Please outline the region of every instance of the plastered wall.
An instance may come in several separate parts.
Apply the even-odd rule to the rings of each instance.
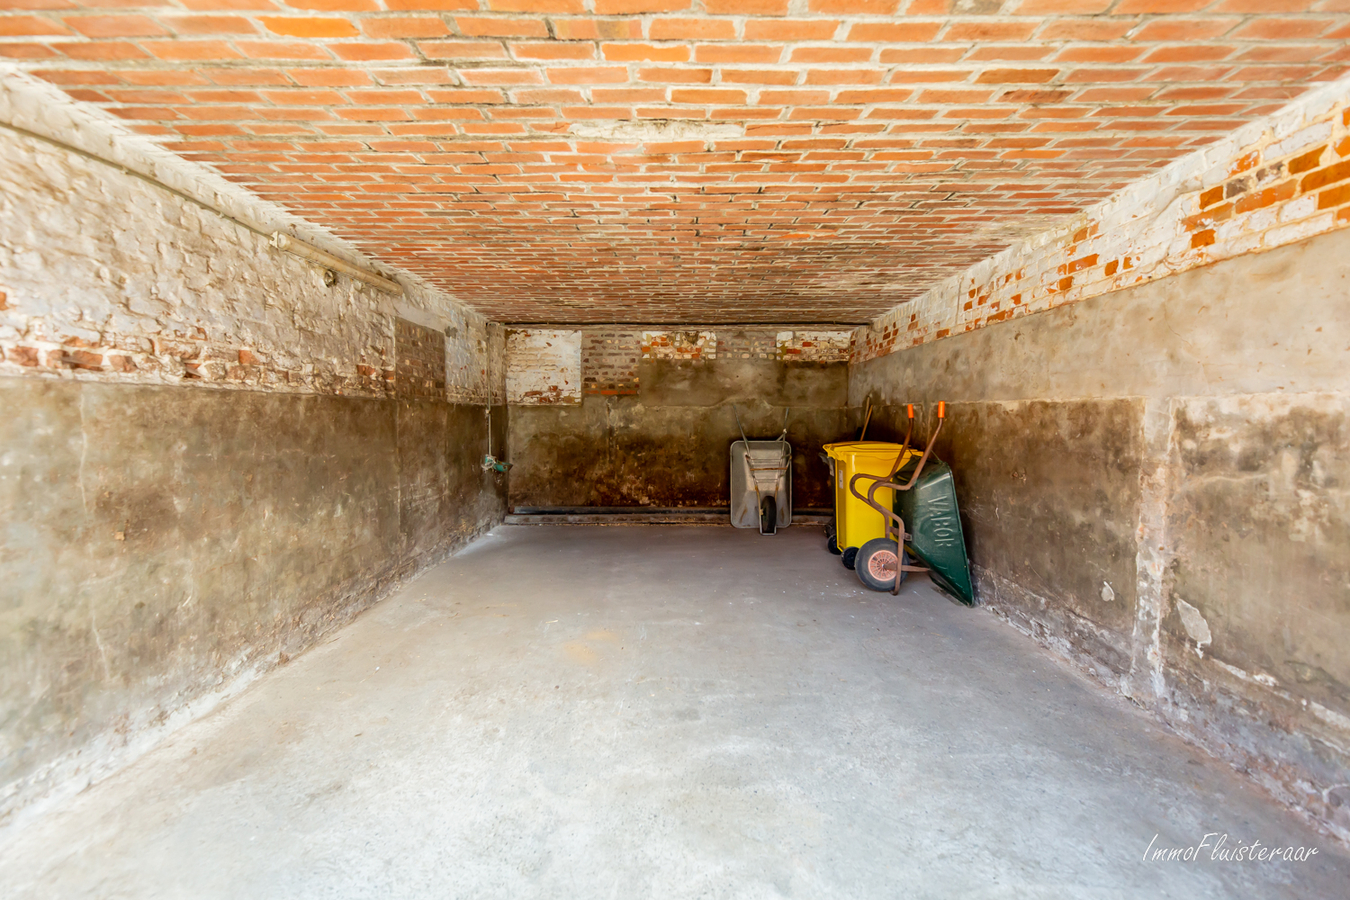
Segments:
[[[932,342],[857,364],[851,374],[851,402],[879,405],[873,420],[878,438],[900,432],[905,403],[919,403],[927,426],[940,399],[950,412],[937,452],[954,467],[980,602],[1156,713],[1177,730],[1242,768],[1283,800],[1345,836],[1350,832],[1350,437],[1350,230],[1341,230],[1264,253],[1244,255],[1167,278]]]
[[[1065,226],[1009,248],[855,332],[849,400],[880,405],[879,434],[899,431],[901,404],[948,402],[951,415],[938,447],[956,470],[980,599],[1017,625],[1097,674],[1343,837],[1350,833],[1350,498],[1346,496],[1350,394],[1350,80],[1324,86],[1115,195]]]
[[[729,504],[728,455],[730,444],[739,437],[736,410],[750,438],[776,438],[787,414],[788,438],[794,448],[794,503],[797,508],[829,506],[829,476],[818,456],[821,444],[846,436],[847,353],[850,333],[846,330],[724,326],[671,329],[636,325],[570,329],[526,329],[509,334],[508,377],[511,407],[511,502],[514,507],[725,507]]]
[[[493,403],[494,447],[505,445],[504,334],[481,317],[414,283],[402,294],[383,293],[343,275],[326,285],[323,269],[269,247],[265,237],[158,186],[44,141],[0,129],[0,587],[0,821],[121,766],[175,726],[202,713],[355,615],[393,586],[495,524],[504,512],[505,479],[481,471]]]

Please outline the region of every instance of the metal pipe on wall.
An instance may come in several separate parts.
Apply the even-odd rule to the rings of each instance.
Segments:
[[[390,293],[403,293],[403,288],[399,283],[368,270],[357,267],[333,255],[279,232],[274,232],[271,237],[272,246],[351,277]]]

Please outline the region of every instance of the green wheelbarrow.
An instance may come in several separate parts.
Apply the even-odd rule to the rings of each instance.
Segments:
[[[922,454],[908,453],[914,420],[913,404],[907,407],[909,422],[903,447],[889,476],[857,473],[849,481],[849,492],[883,515],[886,535],[869,540],[859,550],[853,566],[861,581],[869,588],[897,593],[907,572],[928,572],[935,585],[967,605],[975,605],[963,533],[961,527],[951,467],[932,457],[932,449],[945,421],[945,403],[938,403],[938,421]],[[888,510],[875,496],[879,489],[892,489],[893,507]],[[918,566],[908,563],[909,553],[925,565]],[[865,480],[872,481],[863,491],[858,482]]]

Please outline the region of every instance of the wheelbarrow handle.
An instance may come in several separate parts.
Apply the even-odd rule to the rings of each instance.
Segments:
[[[909,405],[910,419],[905,438],[895,464],[888,476],[883,476],[866,473],[856,473],[850,481],[849,488],[856,497],[874,507],[880,509],[879,505],[875,502],[875,490],[885,487],[901,491],[910,490],[917,481],[932,453],[935,442],[945,422],[945,403],[939,403],[939,418],[916,467],[908,481],[901,485],[891,480],[903,466],[908,449],[913,427],[912,404]],[[871,479],[874,483],[870,486],[866,498],[858,490],[855,483],[861,478]]]
[[[849,490],[856,497],[881,514],[885,522],[885,537],[891,537],[894,528],[897,550],[897,569],[895,582],[892,588],[892,594],[898,594],[903,558],[903,545],[905,537],[904,522],[893,510],[883,507],[875,498],[876,491],[884,487],[897,491],[907,491],[913,488],[932,453],[935,442],[945,422],[945,402],[940,401],[937,422],[913,473],[903,485],[891,480],[903,466],[912,434],[913,422],[913,405],[908,405],[908,425],[905,439],[900,453],[889,475],[883,476],[857,472],[849,481]],[[872,480],[865,497],[856,487],[860,477]]]

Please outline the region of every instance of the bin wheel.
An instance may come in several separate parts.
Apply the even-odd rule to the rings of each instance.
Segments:
[[[771,495],[762,499],[760,514],[760,533],[771,535],[776,533],[778,513],[777,509],[776,498]]]
[[[898,565],[908,564],[908,554],[904,552],[897,558],[895,541],[884,537],[870,540],[859,549],[855,566],[855,570],[861,582],[872,591],[889,591],[894,586]],[[900,568],[899,573],[901,583],[903,583],[906,573]]]
[[[859,548],[853,547],[842,550],[841,556],[843,565],[849,569],[854,569],[855,565],[855,560],[859,552]]]
[[[834,555],[841,555],[841,552],[837,545],[836,536],[832,533],[828,533],[827,538],[826,547],[829,552]]]

